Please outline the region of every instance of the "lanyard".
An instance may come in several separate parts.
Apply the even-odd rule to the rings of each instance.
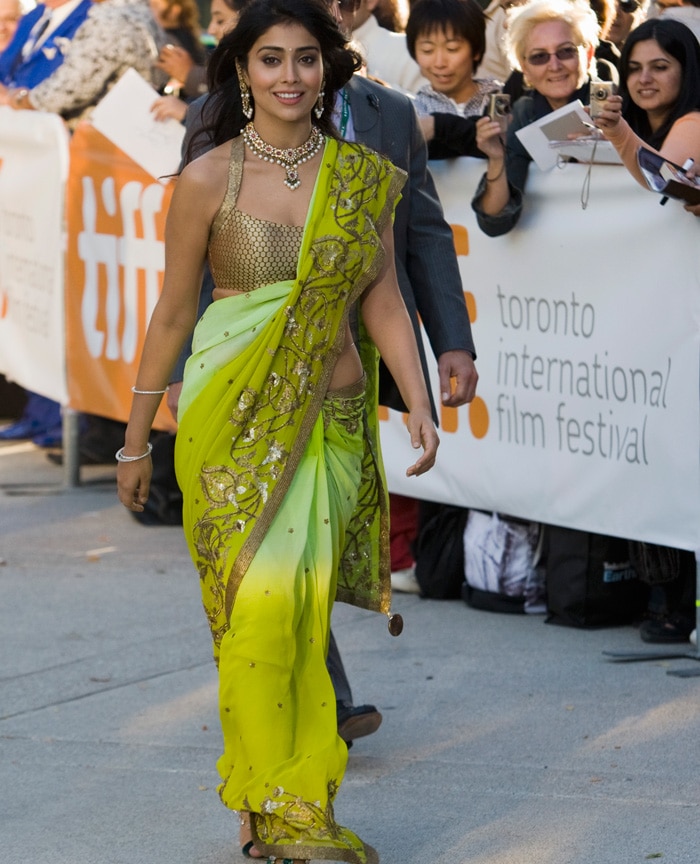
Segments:
[[[340,132],[341,138],[345,139],[349,120],[349,99],[345,88],[343,87],[341,91],[341,98],[342,102],[341,109]]]

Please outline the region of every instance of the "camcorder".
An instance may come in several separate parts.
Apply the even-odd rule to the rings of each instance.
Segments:
[[[511,110],[511,100],[510,95],[502,93],[490,94],[487,114],[490,119],[499,123],[502,133],[505,134],[509,121]]]
[[[617,94],[617,86],[612,82],[590,81],[589,99],[590,117],[593,119],[599,116],[603,109],[604,103],[608,100],[610,96]]]

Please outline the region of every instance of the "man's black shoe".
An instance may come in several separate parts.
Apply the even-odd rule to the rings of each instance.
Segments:
[[[354,739],[372,734],[377,731],[382,721],[382,715],[374,705],[362,705],[360,706],[338,707],[338,734],[349,745]]]

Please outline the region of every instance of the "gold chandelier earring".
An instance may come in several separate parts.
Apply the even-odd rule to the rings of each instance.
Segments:
[[[315,115],[317,119],[320,119],[324,111],[324,104],[325,90],[324,92],[325,81],[322,85],[322,88],[317,99],[316,104],[313,110]]]
[[[240,91],[241,95],[242,111],[246,118],[250,120],[253,116],[254,110],[253,108],[249,86],[245,80],[242,68],[238,60],[236,60],[236,70],[239,82]]]

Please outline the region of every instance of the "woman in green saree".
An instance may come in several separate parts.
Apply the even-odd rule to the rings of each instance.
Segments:
[[[325,663],[333,602],[336,598],[388,614],[390,598],[387,509],[377,427],[377,361],[381,353],[409,408],[407,424],[412,446],[424,451],[406,473],[417,476],[433,467],[438,444],[412,328],[398,289],[394,267],[392,217],[404,179],[402,172],[368,148],[339,141],[330,120],[336,93],[358,66],[326,5],[316,0],[254,0],[211,58],[212,98],[241,100],[250,121],[242,133],[187,165],[178,179],[167,220],[165,282],[145,340],[124,447],[117,453],[119,498],[131,510],[141,510],[148,494],[151,471],[147,436],[167,380],[195,320],[202,269],[207,256],[215,282],[214,301],[197,324],[179,404],[176,470],[183,491],[185,532],[199,575],[219,672],[219,704],[225,750],[218,763],[221,801],[243,815],[253,835],[244,852],[293,862],[315,859],[365,863],[378,861],[375,850],[334,820],[333,802],[345,769],[348,748],[338,736],[334,694]]]

